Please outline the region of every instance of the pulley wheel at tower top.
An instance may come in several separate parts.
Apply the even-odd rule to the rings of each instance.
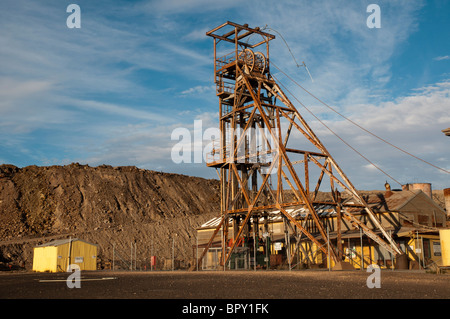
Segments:
[[[244,49],[238,56],[238,60],[247,66],[249,72],[251,72],[253,70],[255,62],[255,56],[252,50],[248,49]]]
[[[253,70],[260,72],[262,75],[265,71],[266,67],[266,59],[263,53],[259,52],[256,52],[254,55],[254,65]]]

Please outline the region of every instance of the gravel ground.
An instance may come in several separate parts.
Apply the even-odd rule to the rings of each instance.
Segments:
[[[337,299],[450,299],[450,274],[433,274],[422,272],[400,271],[380,271],[380,288],[368,288],[367,283],[368,277],[373,274],[363,271],[328,271],[309,270],[305,271],[247,271],[207,272],[163,271],[153,272],[115,272],[109,271],[81,272],[80,288],[68,288],[66,281],[69,273],[0,273],[0,299],[174,299]]]
[[[380,288],[367,288],[367,278],[373,274],[362,271],[344,271],[309,270],[305,271],[240,271],[214,272],[210,271],[194,272],[181,271],[135,272],[122,272],[102,271],[81,273],[80,288],[69,288],[66,281],[70,273],[0,273],[0,308],[5,309],[13,309],[15,313],[28,310],[45,311],[78,317],[83,314],[98,318],[132,316],[175,318],[281,318],[300,317],[314,313],[320,318],[345,314],[375,315],[376,316],[393,314],[404,317],[413,317],[421,313],[448,307],[450,296],[450,274],[431,274],[423,272],[399,271],[381,271]]]

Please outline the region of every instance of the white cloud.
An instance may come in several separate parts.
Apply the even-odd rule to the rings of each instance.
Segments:
[[[209,28],[208,27],[204,27],[200,29],[195,29],[184,36],[182,38],[190,41],[202,41],[209,40],[205,35],[208,30],[209,32]]]
[[[164,1],[150,1],[146,3],[141,7],[151,12],[156,12],[160,14],[193,13],[201,13],[218,10],[223,10],[237,5],[241,2],[237,0],[232,0],[217,2],[219,1],[201,0],[191,0],[187,1],[183,0],[166,0]]]
[[[173,0],[143,2],[121,5],[82,4],[82,29],[70,30],[65,27],[65,7],[31,2],[7,1],[0,19],[0,115],[1,144],[36,155],[31,160],[38,162],[41,155],[57,159],[75,158],[81,162],[162,167],[215,177],[215,172],[203,166],[173,166],[170,160],[170,132],[177,126],[191,128],[195,119],[202,119],[205,128],[218,126],[217,104],[199,103],[192,98],[209,96],[216,103],[212,74],[212,41],[204,33],[228,20],[261,27],[266,24],[282,33],[299,63],[305,61],[314,78],[312,83],[304,68],[297,68],[281,37],[271,42],[271,60],[318,96],[370,130],[400,146],[432,161],[434,155],[442,165],[448,165],[448,144],[440,130],[448,125],[449,82],[438,83],[417,90],[411,95],[393,99],[389,95],[392,72],[391,57],[399,52],[407,39],[416,29],[416,13],[424,3],[417,1],[389,1],[382,4],[382,28],[376,31],[366,27],[366,3],[343,1],[251,1],[247,2],[196,0],[192,1]],[[406,177],[430,172],[421,164],[409,166],[410,159],[371,138],[330,112],[293,85],[288,85],[315,114],[325,118],[327,124],[387,170],[393,170]],[[364,168],[365,162],[356,162],[354,153],[345,151],[315,119],[308,119],[326,145],[360,181],[377,176],[376,171]],[[50,132],[39,141],[49,149],[54,148],[55,154],[39,154],[31,141],[42,137],[35,132]],[[447,60],[449,56],[438,56],[435,60]],[[442,181],[446,176],[435,179]]]
[[[162,123],[170,122],[172,120],[166,115],[162,115],[158,113],[146,111],[125,106],[115,104],[96,101],[88,100],[71,100],[71,104],[76,107],[78,107],[88,111],[99,111],[105,114],[111,114],[119,116],[123,118],[135,118],[144,121],[152,121]]]
[[[11,78],[3,77],[0,80],[0,100],[4,102],[6,100],[23,99],[33,95],[35,95],[46,92],[51,89],[52,83],[51,81],[34,80],[22,81],[18,81]]]
[[[446,56],[439,56],[434,58],[434,60],[439,61],[446,60],[450,60],[450,56],[448,55],[444,55]]]
[[[375,166],[371,164],[366,164],[368,165],[364,165],[363,167],[368,170],[372,171],[376,171],[378,168],[376,167],[380,167],[379,165],[375,164],[377,166]]]
[[[270,28],[278,31],[287,42],[298,63],[305,61],[315,81],[311,82],[304,68],[297,69],[288,49],[282,39],[275,33],[278,38],[271,42],[271,58],[282,70],[286,71],[307,87],[329,102],[344,106],[355,94],[361,102],[370,102],[366,94],[359,94],[366,91],[381,97],[389,87],[389,82],[392,76],[390,60],[393,55],[398,53],[407,39],[417,28],[416,12],[424,5],[421,1],[406,2],[400,1],[392,1],[380,3],[382,18],[382,28],[374,30],[367,27],[366,22],[367,16],[366,7],[370,3],[342,1],[316,1],[312,2],[298,1],[270,2],[270,10],[255,11],[251,21],[254,26],[268,24]]]
[[[211,93],[215,92],[215,86],[213,85],[211,86],[197,86],[190,88],[187,90],[182,91],[181,94],[186,95],[193,95],[198,94]]]
[[[363,104],[353,105],[348,111],[350,119],[374,134],[407,152],[444,169],[450,170],[450,149],[448,145],[448,138],[443,135],[441,130],[450,124],[450,80],[419,89],[409,96],[400,97],[394,101],[375,104]],[[396,179],[408,184],[411,180],[420,180],[433,181],[437,188],[448,187],[448,174],[441,171],[406,154],[363,131],[348,121],[341,118],[340,120],[325,121],[330,128],[357,150]],[[375,168],[337,139],[317,121],[312,120],[310,124],[329,150],[350,173],[350,176],[355,175],[361,185],[369,184],[364,177],[359,177],[355,173],[355,167],[362,165],[366,168]],[[386,178],[378,171],[378,179]]]

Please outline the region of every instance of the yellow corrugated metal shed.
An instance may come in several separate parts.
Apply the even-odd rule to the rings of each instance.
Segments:
[[[449,267],[450,265],[450,229],[442,229],[438,232],[440,232],[441,254],[442,258],[442,266]]]
[[[71,239],[56,240],[34,247],[33,271],[42,272],[65,272],[70,264],[77,264],[80,268],[80,270],[96,270],[97,266],[97,259],[98,245],[91,243],[85,241],[77,238]]]

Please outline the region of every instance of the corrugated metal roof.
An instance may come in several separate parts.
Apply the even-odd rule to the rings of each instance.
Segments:
[[[401,211],[402,207],[422,192],[421,190],[406,190],[404,191],[396,191],[388,193],[381,193],[364,195],[363,198],[369,206],[374,212],[392,212]],[[319,217],[334,216],[337,214],[336,209],[334,205],[318,204],[314,204],[314,208],[319,216]],[[306,217],[309,209],[301,207],[303,208],[296,208],[286,209],[286,212],[293,217]],[[274,222],[279,222],[283,220],[282,213],[278,210],[267,212],[269,221]],[[219,224],[222,217],[216,217],[199,226],[202,228],[216,228]],[[347,207],[348,211],[353,214],[358,214],[363,210],[359,207]],[[355,204],[355,201],[349,201],[345,204]],[[263,217],[261,217],[259,222],[263,222]],[[228,223],[232,223],[231,217]]]
[[[398,211],[407,203],[418,195],[422,190],[408,190],[406,191],[396,191],[388,193],[383,193],[371,194],[363,196],[366,202],[374,212],[379,212]],[[334,205],[318,204],[314,204],[314,207],[319,217],[334,216],[337,214]],[[293,217],[305,217],[308,212],[308,208],[285,209]],[[267,212],[269,221],[274,222],[278,222],[282,221],[282,213],[278,210]],[[216,217],[199,226],[202,228],[216,228],[219,224],[222,217]],[[354,214],[360,213],[362,209],[357,207],[347,207],[348,211]],[[350,201],[346,204],[354,204],[354,202]],[[229,220],[230,226],[232,222],[231,217]],[[263,218],[261,217],[259,222],[263,222]]]
[[[320,217],[329,216],[335,215],[336,213],[334,206],[330,205],[315,205],[316,211]],[[308,213],[308,209],[304,208],[295,208],[293,209],[286,209],[286,212],[291,216],[295,218],[298,217],[306,217],[307,213]],[[269,222],[281,222],[283,219],[283,214],[278,210],[266,212],[268,214],[267,219],[268,217]],[[220,223],[222,217],[215,217],[203,224],[199,227],[200,229],[205,228],[216,228]],[[264,217],[260,217],[258,222],[262,223],[264,221]],[[232,218],[229,218],[229,225],[233,224],[232,223]],[[250,217],[250,222],[253,222],[253,217]]]
[[[379,194],[370,196],[367,202],[375,211],[385,212],[390,211],[398,211],[407,203],[411,200],[415,198],[418,194],[422,192],[421,190],[407,190],[403,191],[398,191],[383,195]]]
[[[45,247],[58,246],[66,244],[70,242],[70,241],[74,242],[75,241],[79,241],[92,245],[99,246],[96,244],[90,243],[84,240],[76,238],[71,238],[73,239],[68,238],[70,239],[65,239],[55,240],[36,246],[37,247]]]
[[[200,228],[214,228],[218,226],[220,222],[221,218],[222,217],[215,217],[200,226]],[[231,219],[230,220],[231,222]]]

